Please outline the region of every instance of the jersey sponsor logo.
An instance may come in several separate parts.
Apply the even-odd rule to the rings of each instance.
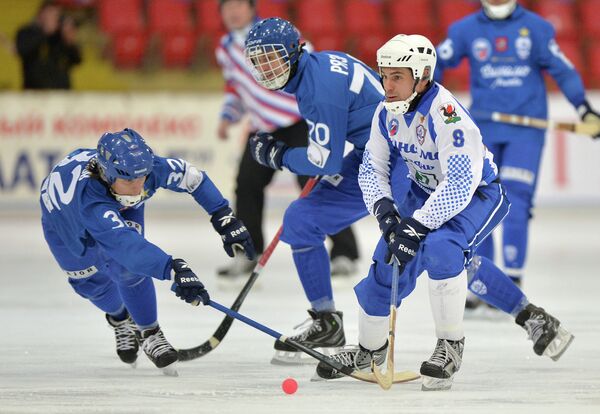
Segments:
[[[500,36],[495,39],[495,50],[500,53],[505,52],[508,50],[508,38],[505,36]]]
[[[307,153],[307,157],[310,163],[314,165],[319,168],[323,168],[327,161],[330,154],[330,150],[321,145],[320,145],[311,139],[308,146]]]
[[[472,54],[478,61],[483,62],[488,60],[491,55],[492,48],[490,43],[487,39],[483,38],[478,38],[473,41],[472,46]]]
[[[456,107],[452,103],[448,102],[441,105],[438,109],[444,120],[444,123],[447,124],[455,123],[461,120],[461,117],[457,115],[456,111]]]
[[[348,60],[345,58],[337,55],[329,54],[328,54],[330,61],[330,71],[346,75],[347,77],[348,73]]]
[[[530,67],[526,65],[510,65],[494,66],[490,64],[486,64],[480,68],[480,73],[483,78],[487,79],[505,77],[525,77],[529,75],[531,71]]]
[[[390,136],[394,136],[398,133],[399,127],[399,123],[398,119],[394,118],[393,118],[389,121],[388,126],[388,130],[390,134]]]
[[[435,174],[429,173],[424,173],[417,171],[415,171],[415,178],[416,182],[425,187],[429,189],[434,189],[438,187],[439,183]]]
[[[527,60],[531,52],[532,44],[530,37],[526,36],[520,36],[515,40],[515,44],[517,55],[523,60]]]
[[[416,127],[416,132],[418,140],[419,145],[423,145],[424,143],[426,132],[426,130],[424,126],[420,124]]]
[[[409,161],[413,164],[419,168],[423,170],[432,170],[436,167],[431,165],[425,164],[422,162],[418,160],[407,160]],[[436,159],[437,157],[437,152],[436,154]]]

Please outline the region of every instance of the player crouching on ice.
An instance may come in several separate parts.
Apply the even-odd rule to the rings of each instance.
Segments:
[[[226,253],[233,258],[233,246],[243,249],[250,260],[254,259],[255,253],[250,236],[242,222],[235,217],[227,202],[206,174],[184,161],[156,156],[138,133],[130,128],[119,132],[103,134],[96,149],[77,149],[55,166],[41,185],[42,224],[45,238],[59,266],[67,273],[69,282],[75,291],[105,313],[107,321],[114,330],[118,355],[124,363],[135,364],[140,346],[152,362],[168,374],[176,374],[173,364],[177,361],[177,352],[166,339],[157,321],[157,307],[155,291],[152,279],[173,280],[177,296],[187,302],[197,304],[198,297],[206,304],[209,300],[209,295],[201,282],[183,259],[175,259],[144,238],[144,203],[160,187],[179,192],[187,192],[212,216],[211,221],[215,229],[221,235]]]
[[[359,322],[359,347],[336,354],[334,358],[348,365],[367,370],[373,358],[378,365],[384,363],[387,346],[389,305],[392,274],[391,260],[397,261],[400,271],[397,305],[414,290],[417,276],[428,271],[430,300],[436,331],[437,343],[430,359],[422,363],[423,390],[450,389],[454,375],[461,366],[464,344],[463,318],[467,286],[487,302],[515,316],[516,322],[526,330],[534,344],[534,351],[539,355],[545,354],[555,360],[560,357],[574,337],[564,330],[557,319],[530,303],[520,289],[488,259],[474,255],[476,248],[504,218],[509,210],[509,203],[504,194],[492,156],[483,144],[479,130],[468,113],[448,90],[432,81],[436,60],[435,48],[427,38],[419,35],[397,35],[376,52],[386,100],[380,104],[374,115],[370,135],[360,168],[359,181],[367,209],[378,219],[382,236],[376,248],[369,274],[355,288],[360,307]],[[407,163],[412,184],[407,196],[396,208],[391,189],[390,178],[397,161]],[[316,373],[323,378],[337,378],[339,374],[320,362]]]

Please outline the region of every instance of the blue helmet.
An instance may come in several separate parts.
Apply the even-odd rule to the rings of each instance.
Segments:
[[[254,24],[249,33],[245,43],[245,52],[249,66],[253,68],[253,74],[257,82],[268,89],[275,90],[283,88],[295,73],[304,45],[300,43],[300,33],[291,23],[283,19],[275,17],[262,20]]]
[[[130,180],[149,175],[152,170],[154,157],[153,152],[142,137],[135,130],[126,128],[122,131],[112,133],[108,132],[102,135],[97,146],[97,159],[103,178],[107,180],[110,185],[118,178]]]

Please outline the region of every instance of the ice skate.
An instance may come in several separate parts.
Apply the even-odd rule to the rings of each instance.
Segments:
[[[137,327],[129,315],[123,321],[116,321],[113,317],[108,314],[106,314],[107,321],[114,331],[116,342],[116,350],[119,357],[123,362],[129,364],[134,368],[136,367],[137,354],[139,349],[136,333],[137,331]]]
[[[240,254],[236,254],[233,259],[231,259],[229,264],[217,270],[217,279],[219,288],[227,290],[241,288],[246,282],[257,264],[257,260],[248,260],[246,256],[242,253]]]
[[[436,347],[432,355],[428,361],[424,361],[421,366],[420,371],[422,378],[422,390],[426,391],[447,390],[451,388],[454,375],[461,367],[464,344],[464,338],[455,341],[443,339],[438,339]]]
[[[330,267],[330,272],[332,277],[336,278],[347,278],[352,276],[356,273],[357,269],[356,262],[348,257],[344,256],[337,256],[331,260]]]
[[[166,375],[171,376],[178,376],[176,368],[176,363],[178,359],[177,352],[166,339],[162,331],[159,326],[154,328],[145,330],[139,334],[138,339],[143,350],[151,361]]]
[[[339,348],[345,346],[345,337],[343,327],[343,313],[339,311],[333,312],[317,312],[311,309],[307,311],[311,317],[303,323],[295,327],[299,333],[289,338],[306,346],[314,349],[326,355],[330,355],[337,352]],[[286,365],[311,364],[316,363],[315,359],[278,340],[274,344],[275,354],[271,361],[272,364],[281,364]]]
[[[542,308],[537,307],[532,304],[530,304],[516,316],[516,323],[524,328],[527,332],[534,345],[533,347],[534,351],[537,355],[544,355],[549,357],[556,362],[570,345],[574,338],[572,334],[562,327],[560,321],[549,314]]]
[[[330,357],[346,366],[347,366],[363,372],[371,372],[371,362],[374,358],[376,364],[381,367],[385,363],[388,344],[386,341],[386,344],[378,350],[372,351],[365,348],[360,345],[356,346],[349,346],[344,348],[339,352]],[[323,362],[319,362],[317,366],[315,375],[312,380],[331,380],[346,376]]]

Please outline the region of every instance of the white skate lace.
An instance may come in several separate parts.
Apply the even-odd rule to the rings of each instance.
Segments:
[[[343,351],[337,354],[332,355],[331,358],[341,363],[346,366],[352,367],[359,370],[363,370],[369,368],[371,364],[372,357],[370,353],[362,351],[359,347],[355,346],[345,346]]]
[[[527,331],[529,338],[533,341],[534,345],[544,332],[543,328],[545,323],[542,317],[535,317],[527,320],[524,325]]]
[[[294,330],[298,330],[305,329],[304,331],[298,334],[293,336],[292,339],[296,341],[302,341],[307,339],[309,335],[315,332],[322,332],[321,319],[315,319],[309,318],[304,321],[298,325],[294,326]]]
[[[445,341],[441,340],[438,340],[436,347],[433,354],[429,360],[429,363],[439,366],[443,368],[446,364],[449,359],[449,356],[446,348]]]
[[[153,358],[157,358],[164,353],[169,351],[173,349],[164,336],[160,329],[158,332],[150,336],[144,340],[143,344],[143,348],[145,353],[152,356]]]
[[[114,327],[116,338],[116,345],[118,350],[122,350],[135,349],[136,341],[135,331],[130,320],[126,320],[125,323],[118,325]]]

